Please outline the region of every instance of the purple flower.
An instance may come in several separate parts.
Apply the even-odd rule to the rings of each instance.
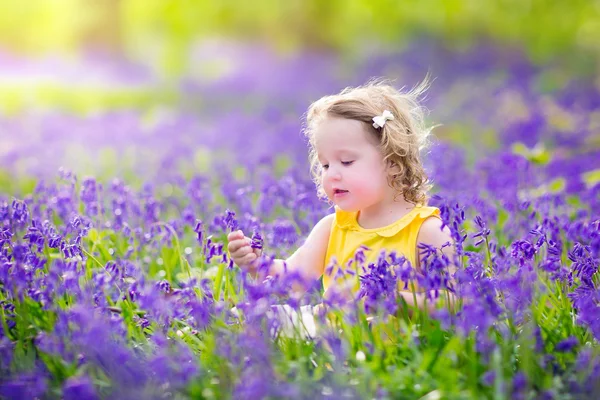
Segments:
[[[90,177],[91,178],[85,178],[82,182],[80,197],[85,206],[85,210],[89,216],[94,216],[98,215],[99,210],[98,197],[98,185],[95,179]]]
[[[262,249],[263,249],[263,239],[258,230],[254,230],[253,234],[251,240],[252,238],[251,248]]]
[[[29,241],[30,245],[36,245],[39,249],[43,248],[45,241],[44,235],[42,233],[38,228],[36,220],[32,220],[32,222],[23,238]]]
[[[236,218],[235,217],[236,213],[235,212],[228,209],[226,211],[225,223],[230,232],[232,232],[238,229],[238,222]]]
[[[205,329],[210,323],[212,318],[215,313],[214,302],[206,300],[212,297],[206,297],[205,300],[200,301],[198,300],[190,300],[186,305],[190,310],[189,314],[193,319],[193,325],[195,329],[200,330]]]
[[[386,259],[385,251],[382,251],[376,263],[370,263],[366,274],[359,275],[360,283],[360,287],[357,298],[364,298],[365,311],[369,313],[377,311],[378,303],[384,299],[391,299],[395,304],[395,299],[397,295],[397,277]]]
[[[86,399],[93,400],[99,398],[89,377],[85,376],[78,377],[72,377],[66,380],[63,385],[63,396],[65,400],[73,400]]]
[[[14,222],[21,226],[24,226],[28,222],[30,218],[30,213],[27,204],[23,201],[18,200],[14,198],[11,205],[12,209],[12,218]]]
[[[47,383],[47,378],[42,373],[30,372],[20,374],[0,383],[0,395],[9,399],[22,399],[41,398],[46,392],[48,384]]]
[[[4,336],[4,332],[1,333],[0,340],[0,375],[8,376],[8,372],[13,358],[14,345],[8,337]]]
[[[558,352],[569,352],[575,348],[579,343],[578,339],[576,337],[572,336],[568,338],[561,341],[556,344],[555,349]]]
[[[280,247],[287,248],[295,244],[299,238],[297,230],[295,226],[291,221],[282,219],[276,219],[271,226],[272,232],[268,235],[269,239],[269,243],[276,247]]]
[[[332,276],[334,270],[340,269],[337,259],[336,259],[334,255],[330,261],[329,265],[326,266],[325,270],[325,274],[328,276]]]
[[[520,265],[524,265],[525,262],[532,260],[537,251],[535,247],[529,242],[525,240],[521,240],[513,242],[512,246],[512,250],[511,254],[513,258],[517,259],[519,261]]]
[[[203,245],[203,241],[204,231],[203,224],[201,220],[196,220],[196,224],[194,228],[194,231],[197,235],[196,239],[200,245]]]
[[[526,398],[526,391],[528,383],[527,376],[522,372],[517,372],[514,376],[512,382],[512,398]]]
[[[491,387],[494,383],[496,376],[496,372],[492,370],[491,370],[484,373],[481,378],[481,382],[486,386],[490,386]]]
[[[475,217],[475,221],[477,225],[480,229],[481,230],[471,236],[474,238],[481,238],[474,244],[476,247],[480,244],[485,241],[490,234],[491,233],[490,229],[487,228],[485,223],[479,215]]]

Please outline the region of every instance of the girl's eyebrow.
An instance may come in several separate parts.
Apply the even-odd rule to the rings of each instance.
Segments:
[[[346,149],[341,149],[333,152],[333,154],[350,154],[355,155],[358,153],[354,150]],[[321,157],[321,154],[318,153],[318,157]]]
[[[337,151],[338,154],[343,153],[347,153],[353,154],[357,153],[353,150],[347,149],[342,149]]]

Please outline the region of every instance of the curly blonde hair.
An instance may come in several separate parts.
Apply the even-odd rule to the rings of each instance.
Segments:
[[[427,194],[431,186],[422,164],[421,153],[428,145],[428,138],[433,127],[427,127],[425,123],[426,109],[419,104],[419,99],[429,86],[428,75],[422,82],[410,91],[404,92],[393,87],[388,80],[374,79],[362,86],[346,88],[338,94],[323,97],[312,104],[307,111],[304,132],[308,139],[311,176],[317,187],[317,193],[320,198],[327,199],[321,183],[322,168],[316,152],[314,130],[323,119],[329,117],[350,119],[362,122],[366,131],[376,139],[383,156],[383,161],[390,164],[396,172],[388,174],[388,183],[396,192],[395,201],[401,194],[406,201],[415,204],[427,204]],[[394,115],[394,120],[388,120],[382,128],[373,127],[373,117],[380,115],[387,109]]]

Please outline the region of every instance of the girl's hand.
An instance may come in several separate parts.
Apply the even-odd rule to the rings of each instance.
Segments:
[[[227,247],[231,258],[237,266],[249,272],[254,272],[255,268],[255,262],[262,253],[262,249],[253,248],[251,247],[252,239],[245,236],[241,230],[237,230],[228,234],[228,245]]]

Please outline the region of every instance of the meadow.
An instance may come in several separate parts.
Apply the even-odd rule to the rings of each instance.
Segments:
[[[223,398],[564,399],[596,398],[600,392],[600,91],[597,80],[570,74],[557,59],[539,67],[518,50],[483,45],[452,53],[425,41],[395,52],[379,50],[352,60],[323,51],[303,52],[281,57],[260,46],[215,45],[201,50],[214,56],[212,67],[165,87],[148,71],[95,59],[84,73],[75,77],[59,64],[51,81],[37,82],[26,94],[9,88],[0,95],[0,303],[0,396],[7,398],[219,399]],[[431,249],[424,270],[418,273],[398,254],[384,254],[376,264],[364,265],[358,252],[354,271],[348,272],[362,284],[354,305],[342,307],[334,295],[314,318],[315,327],[283,325],[272,313],[272,305],[287,305],[292,309],[323,303],[321,283],[304,282],[308,289],[302,295],[290,290],[302,280],[295,274],[252,279],[231,263],[226,250],[226,234],[239,227],[265,249],[263,262],[292,254],[320,218],[333,211],[317,197],[310,177],[302,117],[312,100],[377,76],[394,77],[398,86],[413,87],[429,72],[434,79],[424,102],[435,130],[423,157],[434,187],[429,205],[438,206],[456,244],[456,285],[448,285],[447,260]],[[427,289],[434,312],[410,309],[393,290],[398,279]],[[27,80],[49,65],[24,64],[14,58],[2,72]],[[446,289],[461,299],[455,310],[448,305]]]

